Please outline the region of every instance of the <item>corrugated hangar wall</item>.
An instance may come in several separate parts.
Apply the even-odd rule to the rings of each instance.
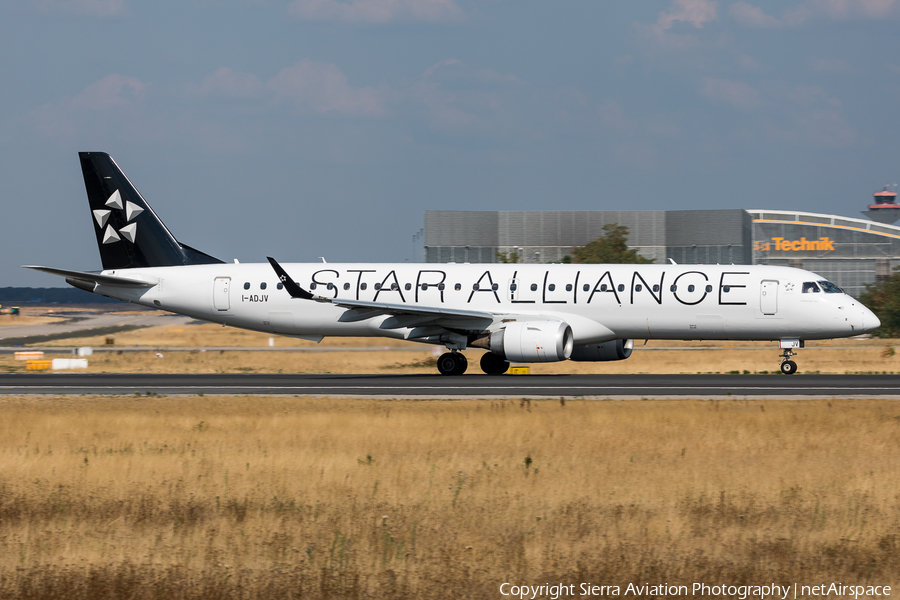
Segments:
[[[667,250],[666,259],[671,258],[678,263],[692,263],[751,264],[753,259],[753,223],[751,215],[742,209],[722,209],[724,210],[666,211],[666,242]]]
[[[752,222],[748,214],[741,210],[681,211],[661,211],[425,211],[425,253],[427,262],[498,262],[497,252],[516,252],[524,263],[559,262],[577,246],[583,246],[603,235],[603,225],[616,224],[629,228],[628,245],[655,262],[662,263],[671,257],[678,262],[749,262],[752,258]]]

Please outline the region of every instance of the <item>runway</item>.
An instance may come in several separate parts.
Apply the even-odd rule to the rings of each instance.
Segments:
[[[78,395],[82,394],[137,395],[157,394],[170,395],[262,395],[266,394],[444,398],[465,397],[560,398],[693,398],[780,397],[793,398],[816,397],[896,397],[900,400],[900,375],[593,375],[517,375],[489,376],[477,374],[455,377],[437,375],[252,374],[137,374],[10,373],[0,375],[0,395]]]

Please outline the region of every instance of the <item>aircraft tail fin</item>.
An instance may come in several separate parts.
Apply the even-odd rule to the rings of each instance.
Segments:
[[[220,263],[222,261],[178,242],[108,154],[96,152],[81,152],[79,155],[103,269],[114,269]]]

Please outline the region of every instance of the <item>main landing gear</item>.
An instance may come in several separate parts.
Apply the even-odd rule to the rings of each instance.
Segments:
[[[504,373],[510,368],[510,363],[494,352],[488,352],[481,356],[480,365],[484,373],[491,375],[499,375]]]
[[[455,351],[445,353],[438,358],[437,365],[439,372],[443,375],[460,375],[464,374],[467,368],[468,364],[466,357],[462,354]]]
[[[438,358],[437,365],[439,372],[444,375],[463,375],[467,369],[468,363],[466,358],[463,354],[456,351],[452,351],[443,354]],[[483,354],[480,360],[481,369],[487,374],[492,375],[499,375],[504,373],[509,369],[510,363],[497,354],[491,352]]]
[[[793,339],[781,339],[779,345],[782,350],[783,348],[783,353],[780,355],[782,360],[780,366],[781,372],[786,375],[791,375],[796,373],[798,368],[797,364],[790,358],[798,354],[792,350],[795,348],[801,348],[805,345],[803,340]]]

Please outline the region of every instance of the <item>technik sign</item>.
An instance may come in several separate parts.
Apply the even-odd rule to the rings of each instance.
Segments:
[[[807,240],[804,236],[797,240],[791,240],[779,237],[772,237],[771,241],[761,242],[755,242],[754,246],[754,250],[767,252],[772,250],[777,251],[834,251],[834,241],[827,237],[822,236],[817,240]]]

